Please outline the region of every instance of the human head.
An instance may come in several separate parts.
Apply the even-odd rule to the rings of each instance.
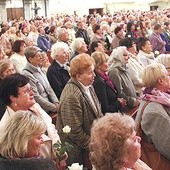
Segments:
[[[138,44],[138,49],[144,51],[144,52],[149,54],[150,53],[152,52],[152,46],[149,39],[145,37],[139,37],[138,39],[138,43],[137,46]]]
[[[38,47],[34,46],[30,46],[26,48],[25,51],[25,55],[29,63],[30,63],[35,66],[41,66],[42,64],[42,60],[41,51]]]
[[[124,46],[128,48],[127,49],[130,53],[135,54],[137,51],[136,47],[136,43],[134,42],[132,38],[125,37],[127,38],[122,39],[119,43],[120,46]]]
[[[62,64],[65,64],[68,60],[69,47],[66,43],[62,42],[58,42],[54,44],[51,49],[51,57],[56,60]]]
[[[92,84],[94,80],[94,66],[95,62],[94,64],[94,59],[87,54],[83,53],[81,54],[80,54],[73,58],[70,63],[70,74],[72,78],[77,80],[79,81],[86,86],[88,86]]]
[[[135,126],[135,124],[133,118],[127,115],[122,115],[118,113],[107,113],[105,116],[95,121],[94,122],[91,131],[91,137],[89,146],[90,152],[90,159],[92,163],[97,170],[104,170],[108,169],[108,170],[112,169],[116,170],[123,169],[124,165],[127,168],[131,168],[135,162],[139,159],[141,153],[140,152],[140,137],[136,136],[136,134],[134,130]]]
[[[57,36],[59,40],[64,42],[68,42],[69,38],[69,34],[66,28],[59,28],[57,32]]]
[[[79,38],[75,38],[72,43],[71,46],[73,50],[79,53],[84,53],[88,51],[87,46],[83,38],[81,37],[77,37]]]
[[[39,26],[37,30],[40,34],[45,35],[45,30],[43,26]]]
[[[21,53],[20,52],[25,50],[26,45],[24,40],[17,40],[13,43],[12,48],[12,50],[17,53]]]
[[[92,29],[95,35],[95,33],[101,33],[102,32],[101,28],[99,24],[94,24],[92,27]]]
[[[159,35],[162,31],[161,25],[159,24],[155,24],[153,28],[155,33]]]
[[[130,32],[134,30],[135,28],[135,26],[133,22],[131,21],[130,20],[127,24],[127,31]]]
[[[119,27],[116,27],[114,31],[115,35],[119,35],[122,36],[123,35],[123,31],[122,27],[118,26]]]
[[[169,90],[170,86],[170,81],[168,72],[165,67],[165,66],[159,63],[153,63],[145,67],[143,72],[142,79],[143,85],[146,87],[159,88],[162,90],[160,91],[165,91],[165,92]]]
[[[160,55],[156,57],[154,61],[157,63],[163,64],[169,73],[170,76],[170,54],[160,54]]]
[[[113,50],[110,56],[109,61],[109,65],[117,62],[121,63],[123,66],[127,63],[129,58],[129,54],[126,47],[125,46],[121,46],[119,47],[118,47],[114,49]]]
[[[0,79],[2,79],[9,75],[16,73],[13,63],[8,59],[2,59],[4,60],[0,60]]]
[[[9,117],[6,123],[1,129],[2,135],[1,133],[0,140],[0,146],[1,144],[0,151],[0,155],[5,158],[10,158],[14,159],[19,158],[36,157],[39,156],[40,146],[43,142],[41,136],[45,131],[46,127],[42,119],[33,114],[29,111],[19,111],[13,115]],[[35,140],[35,137],[40,137],[37,139],[36,145],[32,146],[31,145],[36,143],[32,140]]]
[[[97,40],[99,41],[93,41],[90,46],[91,53],[95,52],[96,51],[104,52],[104,50],[105,52],[104,47],[101,41]]]
[[[97,52],[97,51],[93,53],[92,53],[91,57],[94,59],[95,63],[95,70],[100,72],[104,72],[104,73],[108,71],[108,61],[109,57],[106,53],[102,52]]]
[[[0,84],[0,97],[6,106],[7,104],[8,106],[13,104],[19,107],[21,107],[20,110],[24,110],[29,108],[30,107],[35,103],[32,90],[30,89],[29,80],[30,79],[25,76],[17,73],[10,75],[3,79]]]

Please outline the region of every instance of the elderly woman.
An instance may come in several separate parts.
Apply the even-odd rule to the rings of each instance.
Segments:
[[[68,62],[69,48],[67,44],[63,42],[57,42],[57,43],[53,45],[51,51],[51,55],[53,59],[53,61],[51,65],[49,67],[47,73],[47,77],[50,84],[55,93],[59,100],[62,91],[68,80],[70,79],[69,70]]]
[[[1,170],[3,170],[12,169],[10,168],[19,170],[24,169],[29,170],[27,169],[35,170],[39,169],[44,170],[55,170],[56,168],[54,163],[51,159],[47,158],[43,158],[40,153],[40,148],[43,143],[43,133],[45,133],[46,127],[45,123],[40,118],[28,111],[20,111],[14,115],[9,118],[6,123],[2,128],[1,126],[0,147],[0,164]]]
[[[123,46],[127,47],[127,51],[128,51],[130,55],[129,54],[129,59],[127,65],[126,63],[127,68],[127,72],[129,73],[130,78],[131,78],[133,83],[135,87],[135,89],[138,93],[139,95],[141,94],[141,90],[143,86],[141,78],[141,76],[143,72],[144,66],[143,67],[139,60],[137,56],[137,53],[136,44],[133,40],[132,38],[125,38],[121,40],[119,44],[121,45],[119,46]]]
[[[94,122],[91,131],[91,138],[89,147],[90,149],[90,158],[95,170],[132,170],[130,169],[137,170],[151,170],[145,163],[140,160],[139,159],[139,158],[141,154],[140,145],[141,147],[140,142],[141,138],[138,136],[136,136],[136,132],[134,130],[135,125],[134,121],[130,116],[124,115],[123,116],[117,113],[113,114],[107,114],[103,117],[95,121]]]
[[[75,38],[72,43],[71,45],[74,52],[75,53],[71,56],[70,61],[77,55],[82,53],[86,53],[88,51],[87,46],[83,38],[79,37],[77,38]]]
[[[101,104],[102,111],[103,113],[110,112],[117,112],[121,110],[121,108],[125,106],[127,101],[122,98],[118,98],[118,94],[117,90],[115,86],[110,79],[107,74],[108,70],[108,62],[109,56],[106,54],[102,52],[95,52],[93,53],[92,53],[91,57],[94,58],[95,62],[95,74],[96,74],[93,85],[96,93]]]
[[[94,80],[94,59],[87,54],[79,54],[71,61],[70,65],[70,69],[71,79],[66,85],[61,95],[60,100],[60,107],[57,124],[58,130],[62,140],[68,142],[74,146],[74,150],[68,153],[68,165],[73,164],[71,163],[77,162],[84,165],[84,167],[91,169],[91,165],[88,159],[88,146],[90,138],[90,134],[91,126],[94,120],[102,116],[100,104],[96,95],[93,87],[91,86]],[[67,136],[62,133],[62,128],[66,125],[71,126],[71,132]]]
[[[0,122],[0,128],[3,128],[8,120],[11,116],[16,114],[16,111],[21,110],[29,110],[34,114],[43,119],[46,125],[47,129],[47,133],[45,144],[43,148],[41,150],[42,155],[46,157],[51,157],[53,156],[51,152],[51,144],[57,143],[56,142],[60,139],[54,125],[52,124],[52,120],[50,116],[41,108],[39,104],[35,102],[33,92],[30,87],[29,80],[28,78],[23,75],[16,73],[5,78],[1,81],[0,88],[0,97],[4,103],[7,107],[6,111],[3,116]]]
[[[153,161],[157,163],[152,164],[149,160],[149,156],[147,159],[143,157],[143,160],[147,162],[150,167],[157,170],[158,169],[168,169],[161,166],[161,162],[166,160],[169,165],[168,167],[170,168],[170,148],[169,144],[170,138],[170,132],[169,128],[170,124],[170,119],[169,115],[170,111],[170,95],[166,92],[169,90],[170,86],[170,80],[168,72],[165,67],[161,64],[157,63],[155,63],[148,65],[144,70],[143,76],[142,78],[144,85],[146,88],[144,91],[144,95],[142,98],[136,118],[136,124],[140,124],[142,132],[142,138],[149,144],[153,146],[152,148],[156,148],[153,151],[155,150],[161,155],[158,160]]]
[[[125,47],[116,47],[118,48],[114,49],[109,60],[109,61],[111,64],[108,74],[111,80],[115,85],[115,88],[116,86],[118,92],[118,96],[123,98],[125,99],[127,103],[127,107],[123,110],[126,111],[128,111],[132,108],[139,105],[139,99],[137,99],[136,91],[132,81],[127,71],[127,69],[126,65],[128,62],[129,58],[129,54]]]
[[[0,61],[0,78],[1,80],[9,75],[14,74],[16,72],[13,64],[9,59],[4,59]]]
[[[138,48],[139,52],[137,56],[138,57],[140,62],[141,62],[144,67],[145,67],[150,64],[153,63],[155,58],[154,57],[154,53],[152,51],[152,46],[149,39],[145,37],[141,37],[139,38],[138,39]]]
[[[11,55],[10,59],[13,63],[15,67],[17,73],[21,73],[25,66],[26,66],[27,60],[24,54],[25,52],[26,45],[24,41],[25,40],[16,40],[13,45],[12,48],[13,52],[15,52],[15,53]]]

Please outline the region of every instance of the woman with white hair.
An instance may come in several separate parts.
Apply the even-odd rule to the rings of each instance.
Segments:
[[[82,53],[86,53],[88,51],[87,46],[83,38],[79,37],[77,38],[75,38],[72,43],[71,45],[74,52],[75,53],[71,56],[70,61],[77,55]]]
[[[69,66],[67,65],[68,61],[69,52],[69,48],[67,44],[63,42],[58,42],[54,44],[51,49],[51,56],[53,59],[53,61],[49,67],[47,73],[47,77],[50,84],[53,90],[58,98],[59,100],[62,91],[65,86],[67,82],[70,78],[69,71]]]
[[[117,89],[118,93],[118,96],[124,98],[127,102],[127,106],[125,110],[126,111],[138,105],[139,105],[139,99],[137,99],[135,88],[131,79],[127,71],[126,64],[127,62],[128,64],[129,57],[128,50],[127,52],[126,47],[122,47],[122,46],[120,47],[116,47],[118,48],[114,49],[110,57],[109,63],[111,64],[108,74],[111,80],[115,85]]]

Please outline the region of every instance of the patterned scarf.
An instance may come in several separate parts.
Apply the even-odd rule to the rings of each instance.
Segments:
[[[145,88],[144,92],[143,93],[144,95],[142,97],[143,100],[151,101],[159,103],[166,106],[170,107],[170,94],[163,92],[155,88]]]

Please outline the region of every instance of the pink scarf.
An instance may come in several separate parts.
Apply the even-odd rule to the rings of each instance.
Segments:
[[[170,94],[163,92],[162,92],[159,90],[155,88],[149,89],[151,88],[146,88],[144,92],[144,95],[142,97],[143,100],[151,101],[159,103],[166,106],[170,107]]]

